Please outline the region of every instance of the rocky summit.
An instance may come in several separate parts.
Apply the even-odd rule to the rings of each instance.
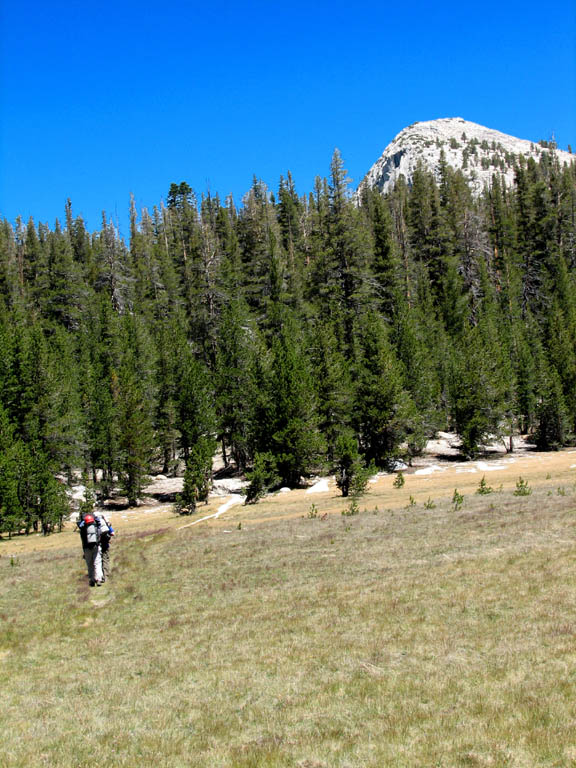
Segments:
[[[485,187],[490,185],[496,173],[507,186],[513,185],[515,166],[520,156],[531,157],[538,162],[544,155],[553,153],[561,164],[573,163],[576,156],[555,148],[554,142],[534,142],[517,138],[460,118],[446,118],[423,122],[417,122],[402,130],[388,146],[378,161],[374,164],[360,184],[359,193],[365,185],[378,188],[385,194],[402,175],[410,185],[415,170],[420,162],[439,179],[442,155],[450,166],[461,170],[475,195],[479,195]]]

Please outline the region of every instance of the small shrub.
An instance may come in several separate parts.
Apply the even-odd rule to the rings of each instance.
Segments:
[[[404,475],[402,471],[399,471],[397,474],[393,483],[393,486],[398,489],[402,488],[405,484],[405,479]]]
[[[436,508],[436,505],[432,500],[430,496],[427,501],[424,503],[424,507],[427,509],[432,509]]]
[[[413,496],[411,495],[409,498],[409,502],[407,506],[407,508],[410,508],[416,506],[416,502]]]
[[[313,503],[312,503],[307,515],[308,519],[313,519],[318,517],[318,510],[315,504]]]
[[[454,511],[458,511],[462,507],[464,500],[464,496],[459,493],[457,489],[455,489],[452,499],[452,503]]]
[[[342,511],[342,516],[354,516],[359,514],[360,510],[356,499],[353,499],[348,507]]]
[[[487,485],[485,478],[485,476],[483,476],[476,491],[477,494],[484,495],[490,494],[494,492],[493,488]]]
[[[566,494],[565,488],[563,487],[558,487],[557,490],[557,495],[560,496],[565,496]]]
[[[514,496],[527,496],[532,494],[532,489],[529,487],[528,482],[521,477],[520,476],[516,484],[516,489],[514,492]]]

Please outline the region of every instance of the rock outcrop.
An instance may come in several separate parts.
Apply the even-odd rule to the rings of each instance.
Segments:
[[[449,166],[461,170],[475,195],[479,195],[487,185],[491,184],[496,173],[507,187],[514,183],[514,169],[520,156],[531,157],[538,161],[544,155],[553,153],[561,164],[574,162],[576,156],[554,148],[551,142],[536,143],[511,136],[459,118],[445,118],[424,122],[418,122],[402,130],[388,146],[380,158],[373,166],[360,184],[359,194],[364,185],[378,188],[385,194],[402,174],[409,185],[419,161],[438,178],[442,154]]]

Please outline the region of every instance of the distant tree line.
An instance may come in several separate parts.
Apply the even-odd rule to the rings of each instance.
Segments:
[[[576,168],[559,166],[552,156],[517,162],[514,188],[503,188],[497,176],[481,198],[473,198],[463,176],[442,162],[439,182],[420,166],[410,187],[401,180],[387,196],[366,189],[359,200],[351,194],[339,152],[334,153],[328,178],[317,178],[309,196],[299,196],[289,173],[274,194],[256,179],[240,205],[208,194],[198,199],[187,183],[172,184],[165,204],[138,213],[132,200],[128,243],[104,214],[100,230],[89,232],[68,201],[62,223],[2,222],[0,233],[0,532],[50,530],[68,513],[65,481],[80,469],[104,497],[118,485],[134,504],[148,472],[185,470],[182,511],[191,511],[210,489],[212,455],[220,447],[225,463],[252,478],[256,490],[279,484],[294,486],[312,472],[370,465],[381,468],[400,457],[411,460],[439,428],[458,432],[465,455],[474,456],[488,436],[504,437],[510,446],[516,433],[529,433],[541,450],[562,448],[576,435]]]

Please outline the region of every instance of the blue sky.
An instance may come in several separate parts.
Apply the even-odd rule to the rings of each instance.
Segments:
[[[138,207],[159,205],[171,182],[187,181],[199,195],[209,189],[223,197],[232,193],[238,203],[256,175],[276,190],[280,176],[290,169],[301,194],[310,191],[315,175],[327,175],[332,151],[339,147],[352,180],[357,183],[401,128],[415,121],[458,116],[531,141],[555,136],[561,148],[576,147],[576,4],[571,0],[560,0],[549,7],[530,1],[413,3],[356,1],[270,3],[248,0],[243,3],[116,1],[3,0],[0,108],[0,215],[13,222],[18,215],[53,225],[56,217],[63,218],[65,200],[70,197],[75,215],[82,215],[91,231],[99,228],[103,209],[126,230],[131,193]]]

